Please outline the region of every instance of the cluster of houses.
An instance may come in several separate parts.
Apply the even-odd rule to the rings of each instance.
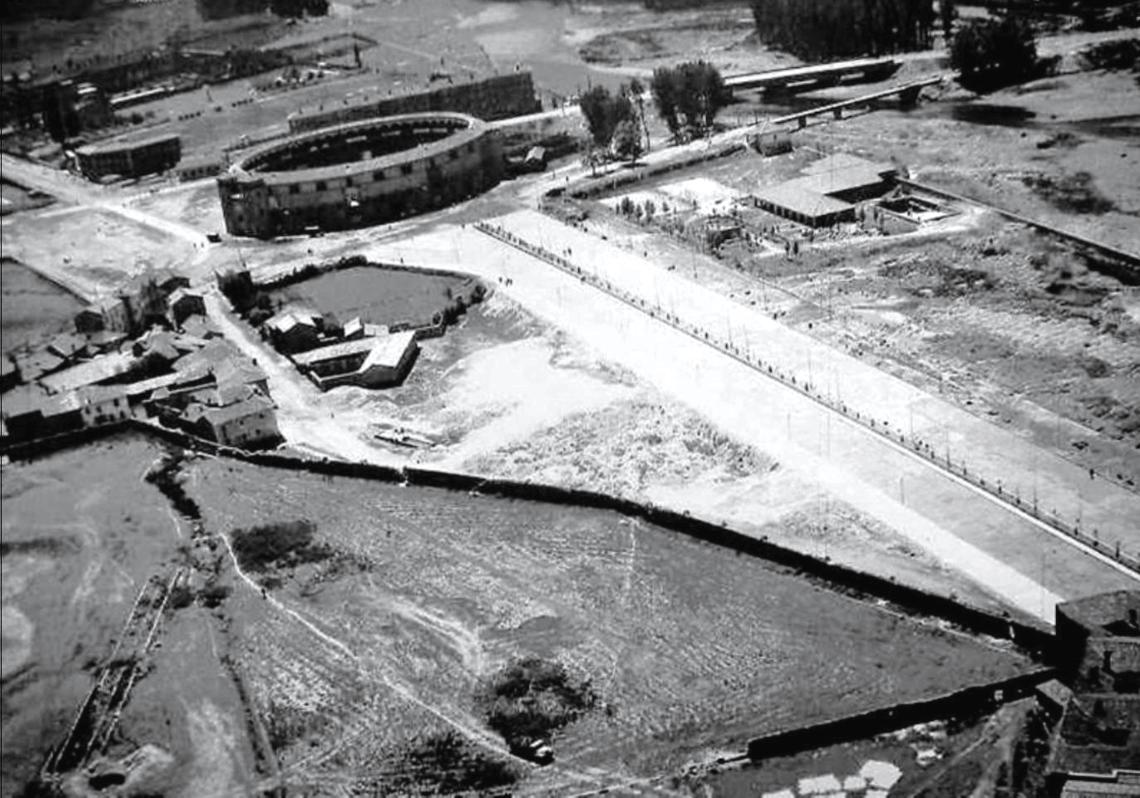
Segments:
[[[261,327],[262,334],[276,350],[290,357],[297,368],[323,390],[343,385],[352,385],[368,388],[385,388],[401,384],[410,370],[419,351],[418,339],[426,335],[441,335],[445,327],[442,321],[432,326],[413,329],[401,329],[366,323],[357,317],[342,325],[333,317],[299,306],[288,306],[264,321]]]
[[[58,335],[41,348],[17,354],[3,362],[3,420],[5,437],[12,441],[33,439],[132,418],[148,418],[222,444],[251,448],[279,443],[280,437],[265,373],[230,342],[226,341],[206,316],[204,294],[192,289],[185,277],[164,270],[142,274],[110,300],[83,308],[75,318],[75,332]]]

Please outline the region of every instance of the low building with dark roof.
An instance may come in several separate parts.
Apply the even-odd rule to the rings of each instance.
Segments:
[[[1122,590],[1057,604],[1055,615],[1057,673],[1074,691],[1054,732],[1047,772],[1047,793],[1065,798],[1099,798],[1125,795],[1140,796],[1140,590]]]
[[[219,443],[247,449],[275,445],[282,440],[276,422],[273,403],[264,397],[255,395],[223,407],[216,407],[194,403],[186,410],[185,419],[197,435]]]
[[[47,395],[32,385],[6,394],[0,411],[9,436],[15,440],[27,440],[59,434],[83,427],[83,420],[75,393],[53,396]]]
[[[1058,642],[1058,664],[1063,679],[1077,690],[1132,692],[1140,691],[1140,590],[1121,590],[1056,605],[1055,625]]]
[[[76,392],[81,416],[84,426],[93,426],[125,420],[132,416],[131,408],[126,390],[121,386],[95,386],[80,387]]]
[[[204,317],[206,313],[204,295],[200,292],[194,291],[188,288],[178,288],[171,293],[167,299],[168,312],[171,323],[176,327],[181,325],[186,318],[196,315]]]
[[[289,308],[278,313],[264,322],[263,327],[272,345],[277,351],[287,354],[303,352],[319,346],[323,327],[323,319],[319,313],[303,308]]]

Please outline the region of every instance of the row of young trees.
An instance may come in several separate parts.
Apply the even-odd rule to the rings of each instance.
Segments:
[[[816,60],[870,54],[874,55],[929,48],[935,17],[931,0],[752,0],[752,9],[758,37],[766,44],[772,45],[806,59]]]

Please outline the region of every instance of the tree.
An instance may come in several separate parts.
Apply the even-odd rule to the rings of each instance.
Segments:
[[[935,20],[933,5],[929,0],[752,0],[752,9],[758,37],[766,44],[778,47],[806,59],[823,59],[921,49],[929,46],[931,28]]]
[[[612,148],[615,156],[633,163],[643,154],[644,150],[642,139],[642,132],[638,123],[635,118],[627,118],[619,123],[613,135]]]
[[[651,84],[651,88],[658,111],[675,138],[680,138],[681,134],[698,135],[711,129],[717,113],[724,107],[730,97],[717,67],[704,61],[685,62],[676,67],[662,67],[655,70]]]
[[[680,87],[677,82],[677,74],[674,69],[667,67],[660,67],[654,70],[651,82],[651,91],[658,113],[669,129],[674,139],[679,137],[681,129],[677,106]]]
[[[987,20],[976,21],[960,28],[951,45],[951,65],[959,74],[959,83],[965,88],[976,93],[984,93],[1031,79],[1036,72],[1037,64],[1036,44],[1031,27],[1022,19],[1010,16],[999,21]]]
[[[646,90],[639,80],[635,77],[630,82],[628,86],[628,91],[637,113],[638,120],[644,134],[644,151],[650,150],[650,135],[645,110],[645,106],[644,97]]]
[[[954,0],[939,0],[939,14],[945,40],[949,44],[953,31],[953,22],[957,16],[957,12],[954,4]]]
[[[587,124],[594,145],[600,148],[609,148],[618,124],[633,117],[633,107],[631,101],[625,94],[613,95],[603,86],[593,86],[580,100],[580,107]]]

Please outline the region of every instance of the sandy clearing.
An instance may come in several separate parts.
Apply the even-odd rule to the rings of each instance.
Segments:
[[[555,351],[544,339],[527,339],[472,354],[461,364],[462,374],[442,398],[443,407],[462,407],[464,413],[494,413],[496,418],[467,434],[456,446],[448,448],[439,465],[446,468],[459,468],[468,459],[528,437],[572,414],[596,410],[631,395],[635,389],[591,378],[574,369],[551,368]]]

